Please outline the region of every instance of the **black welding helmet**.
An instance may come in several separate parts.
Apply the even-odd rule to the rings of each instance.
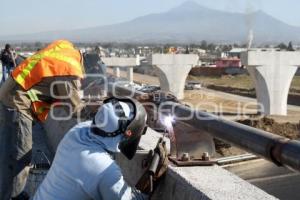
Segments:
[[[147,116],[146,112],[142,104],[135,100],[130,98],[119,98],[112,97],[103,101],[104,105],[100,107],[106,107],[106,112],[101,112],[102,109],[100,108],[95,117],[93,121],[92,131],[94,133],[103,137],[114,137],[121,134],[124,136],[119,144],[119,149],[128,159],[132,159],[135,154],[139,144],[141,136],[146,132],[147,128],[146,124]],[[106,118],[100,115],[105,115],[107,119],[107,123],[109,123],[109,126],[99,125],[103,122],[98,120],[99,119]]]

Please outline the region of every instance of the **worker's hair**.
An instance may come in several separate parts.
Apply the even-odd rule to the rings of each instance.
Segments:
[[[5,46],[5,50],[7,50],[11,48],[11,45],[10,44],[6,44]]]

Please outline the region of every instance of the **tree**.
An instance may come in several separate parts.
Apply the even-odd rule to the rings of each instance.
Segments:
[[[209,45],[208,43],[207,50],[214,51],[215,51],[216,47],[216,45],[214,43],[210,43]]]
[[[239,48],[241,46],[239,44],[235,43],[233,45],[234,48]]]
[[[189,54],[190,53],[189,46],[186,46],[185,54]]]
[[[171,46],[170,44],[165,44],[163,48],[163,53],[169,53],[169,50]]]
[[[34,44],[34,48],[35,50],[39,50],[43,48],[43,44],[40,42],[35,42]]]
[[[223,46],[222,47],[222,51],[225,52],[230,52],[228,51],[232,50],[232,46],[230,45],[225,45]]]
[[[245,44],[240,45],[241,48],[248,48],[248,44],[244,43]]]
[[[287,48],[288,51],[295,51],[293,47],[293,45],[291,41],[290,41]]]
[[[275,47],[278,48],[282,50],[286,50],[288,48],[286,44],[282,43],[281,43]]]
[[[206,50],[207,50],[208,46],[207,41],[203,40],[202,42],[201,40],[200,48]]]

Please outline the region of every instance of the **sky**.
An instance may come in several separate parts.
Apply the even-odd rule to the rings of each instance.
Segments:
[[[14,35],[54,30],[67,30],[113,24],[130,20],[147,14],[164,12],[185,2],[187,0],[0,0],[0,35]],[[201,5],[210,8],[232,12],[240,12],[244,13],[251,12],[258,10],[262,10],[271,15],[291,25],[300,26],[300,0],[193,0]]]

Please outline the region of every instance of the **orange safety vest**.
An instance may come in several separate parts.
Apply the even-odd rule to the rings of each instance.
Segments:
[[[71,42],[64,40],[59,40],[52,43],[42,50],[37,52],[37,53],[23,61],[17,68],[13,70],[12,75],[13,79],[26,91],[31,100],[32,104],[32,110],[37,117],[41,121],[45,121],[48,115],[50,108],[51,104],[46,103],[39,100],[34,92],[34,90],[30,90],[33,86],[42,81],[42,79],[46,77],[65,76],[76,76],[83,79],[84,73],[83,67],[81,63],[81,55],[79,51],[75,48]]]

